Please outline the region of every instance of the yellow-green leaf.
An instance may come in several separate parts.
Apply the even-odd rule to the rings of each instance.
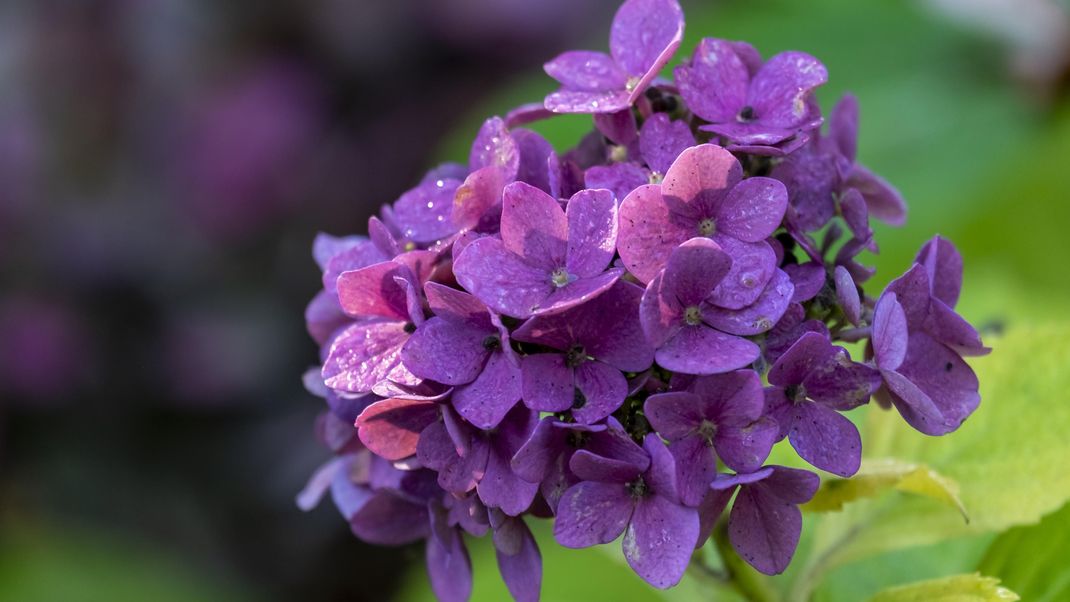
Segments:
[[[1010,590],[1000,586],[998,579],[977,574],[968,574],[914,583],[885,590],[870,598],[870,602],[1003,602],[1020,600],[1019,596]]]
[[[804,510],[815,512],[826,512],[842,510],[843,504],[864,498],[876,497],[889,490],[896,490],[934,499],[955,508],[968,520],[968,515],[958,496],[959,487],[955,482],[922,464],[887,458],[864,461],[858,473],[849,479],[830,479],[823,482],[821,488],[810,502],[803,506]]]
[[[1060,510],[1043,518],[1041,522],[1035,525],[1014,528],[1000,535],[990,546],[977,568],[984,573],[997,576],[1027,600],[1034,602],[1054,602],[1070,599],[1070,536],[1070,503]]]

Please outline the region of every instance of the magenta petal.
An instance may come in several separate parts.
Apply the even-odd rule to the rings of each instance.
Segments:
[[[403,459],[415,455],[420,433],[430,424],[437,419],[439,410],[437,403],[392,399],[387,399],[369,405],[358,417],[356,423],[359,438],[365,446],[379,456],[392,461]]]
[[[819,403],[803,402],[795,406],[796,415],[793,426],[789,434],[789,439],[793,447],[803,459],[815,467],[846,478],[855,474],[860,466],[861,456],[861,440],[857,429],[851,421],[837,412]]]
[[[745,242],[759,242],[770,236],[780,225],[787,207],[788,193],[784,184],[778,180],[762,177],[753,177],[742,181],[729,191],[719,209],[716,219],[717,231]]]
[[[699,537],[699,520],[697,510],[676,504],[659,495],[643,497],[637,504],[623,541],[624,554],[629,564],[638,575],[653,586],[662,589],[674,586],[679,582],[688,566],[696,543]]]
[[[640,186],[648,185],[650,181],[650,173],[635,163],[625,162],[606,165],[597,165],[590,168],[584,173],[584,185],[590,189],[607,189],[612,191],[618,204],[622,202],[631,191]]]
[[[595,92],[625,89],[628,76],[608,54],[594,51],[569,51],[559,55],[543,65],[546,73],[570,90],[576,91]]]
[[[404,384],[415,385],[420,381],[401,362],[401,349],[409,336],[401,322],[358,322],[345,329],[333,342],[323,366],[322,373],[325,384],[332,389],[353,393],[367,393],[378,383],[387,379]]]
[[[336,284],[339,276],[344,272],[361,269],[372,265],[391,260],[388,256],[372,242],[367,240],[362,240],[343,249],[327,258],[324,264],[322,278],[324,289],[332,293],[336,291]]]
[[[627,108],[631,105],[630,95],[624,88],[606,91],[586,91],[560,90],[550,94],[544,99],[544,104],[547,109],[555,113],[613,113]]]
[[[761,294],[751,305],[739,310],[730,310],[709,305],[703,306],[702,317],[705,323],[727,333],[744,336],[756,335],[770,330],[782,317],[790,304],[794,293],[794,288],[788,275],[781,270],[776,269],[772,278]]]
[[[963,263],[962,256],[949,240],[938,235],[926,242],[916,257],[915,262],[924,266],[928,274],[933,296],[951,308],[955,307],[961,291]]]
[[[668,169],[679,154],[688,148],[695,145],[695,139],[686,121],[682,120],[672,121],[667,113],[655,113],[645,121],[639,133],[639,149],[644,161],[653,172],[665,174]]]
[[[659,292],[659,296],[672,295],[684,306],[697,306],[705,300],[731,270],[732,260],[715,242],[707,238],[697,237],[685,242],[672,251],[661,281],[663,289]]]
[[[726,466],[738,472],[748,472],[758,470],[766,460],[773,445],[779,437],[780,428],[777,422],[768,417],[764,417],[742,427],[731,426],[719,429],[714,438],[714,446],[718,455]]]
[[[575,386],[583,397],[581,402],[574,404],[572,414],[576,421],[582,424],[594,424],[617,410],[624,401],[628,391],[627,381],[622,373],[615,368],[599,361],[586,361],[575,369]]]
[[[857,189],[865,198],[869,214],[891,225],[902,225],[906,218],[906,204],[901,195],[896,189],[884,180],[859,164],[855,164],[844,186]]]
[[[620,483],[581,482],[568,489],[559,501],[553,530],[555,539],[560,545],[570,548],[583,548],[611,542],[622,534],[632,516],[634,503],[626,486]]]
[[[481,373],[489,352],[483,346],[483,340],[492,332],[461,323],[450,322],[436,316],[419,326],[402,348],[401,358],[406,368],[419,377],[450,385],[459,385],[471,382]]]
[[[618,231],[618,208],[612,192],[603,189],[579,191],[569,201],[566,213],[568,225],[568,237],[566,266],[569,274],[582,278],[594,277],[604,271],[615,254]]]
[[[642,328],[649,342],[655,347],[661,347],[684,327],[685,308],[676,297],[673,290],[664,285],[664,271],[653,279],[643,294],[639,310],[639,315]]]
[[[492,165],[501,169],[507,181],[512,180],[516,177],[520,159],[519,149],[503,120],[496,116],[487,119],[481,127],[471,147],[469,159],[469,166],[473,171]]]
[[[503,210],[501,222],[501,237],[506,249],[530,263],[544,268],[548,272],[562,266],[565,260],[568,236],[568,221],[558,202],[543,191],[522,182],[514,182],[505,188],[503,195]]]
[[[714,144],[703,144],[684,150],[666,173],[662,185],[662,192],[665,196],[675,198],[689,205],[705,207],[713,205],[739,183],[742,177],[742,168],[738,160],[728,151]]]
[[[507,183],[505,175],[502,169],[493,165],[478,169],[469,174],[455,192],[453,199],[452,221],[456,230],[467,230],[478,226],[485,216],[495,215],[492,209],[499,210],[505,184]]]
[[[521,396],[521,371],[515,360],[504,353],[491,353],[482,371],[472,383],[455,388],[452,398],[453,406],[461,416],[474,425],[482,429],[490,429],[496,427],[509,410],[513,408]]]
[[[717,123],[733,120],[746,102],[746,95],[750,77],[747,67],[740,58],[730,42],[705,37],[695,50],[690,62],[676,67],[674,74],[681,93],[688,107],[697,115],[708,121]]]
[[[729,516],[728,529],[730,542],[739,555],[760,572],[771,575],[778,574],[786,569],[797,547],[802,526],[801,512],[796,506],[773,495],[760,483],[743,487],[738,493]]]
[[[344,272],[339,276],[337,281],[339,302],[343,310],[349,315],[361,317],[375,316],[405,321],[410,319],[406,290],[393,279],[397,277],[411,277],[411,271],[401,264],[391,261],[387,261],[356,270]]]
[[[853,278],[846,268],[842,266],[837,266],[834,273],[834,279],[836,287],[837,299],[847,319],[855,326],[859,326],[861,322],[861,301],[859,295],[858,290]]]
[[[574,402],[575,388],[572,369],[565,365],[564,355],[553,353],[526,355],[522,360],[522,397],[526,406],[534,410],[549,412],[559,412],[569,409]]]
[[[717,374],[745,367],[753,363],[761,353],[759,347],[751,341],[703,326],[686,326],[655,352],[655,359],[662,367],[687,374]]]
[[[708,299],[712,304],[729,309],[741,309],[755,302],[765,289],[776,269],[776,254],[767,242],[745,243],[728,236],[717,236],[715,239],[732,260],[730,271],[718,285]]]
[[[613,60],[631,75],[642,75],[650,71],[656,72],[665,64],[682,39],[684,20],[681,8],[675,0],[626,0],[619,8],[614,18],[610,36],[610,47]]]
[[[510,593],[516,602],[538,602],[540,597],[542,570],[541,556],[536,542],[526,524],[521,520],[510,521],[519,524],[517,528],[521,529],[520,547],[515,553],[509,554],[496,548],[496,557],[501,575]]]
[[[883,370],[896,370],[903,363],[907,350],[908,335],[906,314],[898,301],[895,293],[882,294],[876,305],[872,322],[871,337],[876,364]]]
[[[696,223],[689,223],[673,210],[680,208],[671,205],[662,195],[662,187],[657,185],[645,185],[637,188],[627,195],[620,206],[620,228],[618,244],[618,251],[624,264],[632,275],[644,283],[649,282],[665,265],[674,248],[697,234]]]
[[[472,572],[470,559],[460,533],[455,528],[448,528],[449,536],[444,542],[436,537],[429,537],[426,546],[426,562],[432,589],[437,599],[442,602],[467,602],[471,595],[472,587]]]
[[[535,315],[545,315],[560,312],[587,302],[595,298],[611,288],[624,274],[624,269],[614,268],[593,277],[581,278],[554,290],[548,295],[542,303],[534,305],[531,312]]]
[[[676,483],[681,503],[694,507],[699,505],[709,490],[710,485],[717,473],[717,462],[711,445],[703,438],[699,436],[689,436],[671,443],[669,448],[675,460],[676,474]],[[659,430],[659,434],[665,435]]]
[[[751,81],[748,93],[748,99],[761,122],[774,127],[793,128],[802,125],[810,117],[806,101],[812,89],[827,82],[828,74],[824,66],[815,58],[805,53],[793,51],[778,54],[770,58]]]
[[[553,289],[549,273],[543,269],[532,266],[507,250],[501,241],[491,238],[482,238],[470,244],[455,261],[454,270],[458,283],[497,312],[516,317],[527,317],[543,302]]]

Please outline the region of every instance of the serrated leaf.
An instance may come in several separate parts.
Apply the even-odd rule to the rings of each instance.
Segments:
[[[891,458],[865,460],[857,474],[848,479],[829,479],[825,481],[813,499],[802,507],[805,511],[818,512],[828,512],[841,510],[845,503],[878,496],[890,490],[896,490],[934,499],[957,509],[968,522],[968,515],[958,496],[959,487],[955,482],[925,465]]]
[[[1010,590],[999,585],[1000,581],[995,578],[974,574],[949,577],[915,583],[888,589],[872,597],[869,602],[1004,602],[1020,600],[1019,596]]]
[[[1067,536],[1070,531],[1070,503],[1060,510],[1045,517],[1040,523],[1031,526],[1014,528],[1000,535],[990,546],[977,568],[984,573],[997,576],[1027,600],[1038,602],[1051,602],[1070,599],[1070,540]]]

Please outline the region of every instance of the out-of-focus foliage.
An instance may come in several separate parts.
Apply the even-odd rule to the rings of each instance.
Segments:
[[[1002,534],[991,544],[977,569],[986,574],[998,574],[1006,586],[1012,589],[1026,600],[1033,602],[1053,602],[1070,599],[1070,543],[1070,503],[1058,511],[1047,516],[1038,524],[1010,529]]]
[[[1020,600],[1019,595],[999,585],[1000,580],[975,574],[956,576],[932,580],[901,586],[884,591],[871,598],[869,602],[999,602]]]

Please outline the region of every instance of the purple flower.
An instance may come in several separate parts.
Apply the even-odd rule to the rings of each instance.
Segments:
[[[710,294],[729,272],[730,258],[712,240],[696,237],[677,247],[670,256],[666,268],[655,276],[644,293],[640,308],[640,321],[649,341],[656,348],[655,359],[662,368],[686,374],[712,374],[726,372],[747,366],[758,358],[760,350],[756,344],[735,334],[756,334],[772,327],[785,311],[792,295],[792,287],[786,275],[777,269],[778,275],[755,304],[739,312],[718,308],[710,302]]]
[[[812,56],[801,52],[786,52],[773,56],[752,76],[745,61],[737,53],[737,46],[724,40],[705,38],[697,47],[690,62],[678,66],[674,72],[681,94],[692,112],[710,123],[701,129],[715,132],[741,145],[774,145],[796,135],[799,131],[813,129],[821,124],[820,114],[814,112],[810,99],[815,88],[827,82],[828,75],[824,66]]]
[[[588,301],[608,289],[624,272],[618,268],[606,270],[613,256],[617,233],[617,208],[611,193],[605,190],[580,191],[569,200],[567,211],[563,211],[557,201],[542,191],[527,184],[517,182],[506,187],[501,224],[501,239],[483,238],[472,242],[456,260],[454,270],[458,282],[492,309],[506,315],[521,318],[561,311]]]
[[[637,187],[621,204],[619,252],[626,267],[640,281],[648,283],[665,264],[674,247],[698,235],[711,238],[732,257],[731,270],[715,292],[714,299],[721,307],[740,309],[753,303],[768,283],[775,269],[775,252],[765,240],[780,226],[789,195],[782,184],[769,178],[754,177],[743,180],[740,162],[730,153],[717,145],[705,144],[684,150],[667,171],[662,184]]]
[[[455,387],[451,397],[453,406],[461,416],[474,425],[484,429],[494,428],[521,397],[520,361],[511,347],[509,334],[498,318],[472,295],[430,281],[425,286],[425,293],[430,307],[435,316],[420,325],[405,344],[401,353],[401,361],[415,376]]]
[[[846,349],[832,345],[826,334],[808,332],[800,337],[773,365],[768,375],[771,386],[766,391],[766,411],[780,426],[779,438],[787,437],[799,455],[813,466],[847,478],[857,472],[861,458],[861,440],[857,429],[851,421],[838,413],[852,409],[867,402],[880,385],[880,374],[869,366],[852,362]]]
[[[579,548],[612,542],[624,532],[623,549],[628,563],[638,575],[655,587],[666,588],[678,583],[687,567],[699,535],[698,511],[680,504],[676,490],[674,461],[671,454],[655,433],[647,434],[642,448],[635,444],[612,457],[602,456],[586,450],[577,451],[570,460],[570,468],[582,481],[570,488],[560,501],[554,527],[554,538],[564,547]]]
[[[670,449],[676,462],[677,480],[681,501],[688,506],[698,506],[708,492],[710,484],[716,475],[718,457],[732,470],[747,472],[759,469],[769,453],[778,433],[777,423],[762,417],[764,402],[761,380],[754,370],[743,370],[725,374],[694,378],[684,390],[651,395],[645,402],[644,413],[653,428],[663,437],[670,441]]]
[[[816,474],[803,470],[777,466],[767,466],[750,474],[719,475],[710,487],[721,494],[719,507],[723,508],[734,489],[739,489],[728,519],[729,540],[738,554],[758,571],[770,575],[782,573],[788,566],[798,544],[802,525],[802,516],[797,506],[810,500],[818,489],[820,481]]]
[[[539,484],[542,495],[549,506],[555,513],[560,498],[567,489],[579,481],[567,467],[573,453],[580,448],[586,446],[593,433],[599,433],[607,430],[606,424],[588,425],[563,422],[551,416],[542,419],[529,439],[517,452],[511,461],[512,471],[527,482]],[[622,438],[627,440],[628,436],[617,423],[611,433],[611,438]],[[610,417],[611,424],[616,421]]]
[[[512,335],[516,340],[543,345],[561,352],[530,354],[523,359],[523,398],[528,407],[539,411],[560,412],[571,409],[571,414],[578,422],[590,424],[601,420],[621,406],[628,392],[628,384],[622,372],[639,372],[649,367],[653,360],[653,350],[644,335],[639,319],[639,305],[644,289],[630,283],[618,281],[608,290],[591,301],[554,315],[532,317]]]
[[[637,100],[675,52],[682,39],[684,24],[682,11],[675,0],[626,0],[618,10],[613,21],[610,37],[610,55],[593,51],[568,51],[544,65],[546,73],[561,83],[563,87],[545,98],[545,108],[558,113],[611,113],[627,108]]]

